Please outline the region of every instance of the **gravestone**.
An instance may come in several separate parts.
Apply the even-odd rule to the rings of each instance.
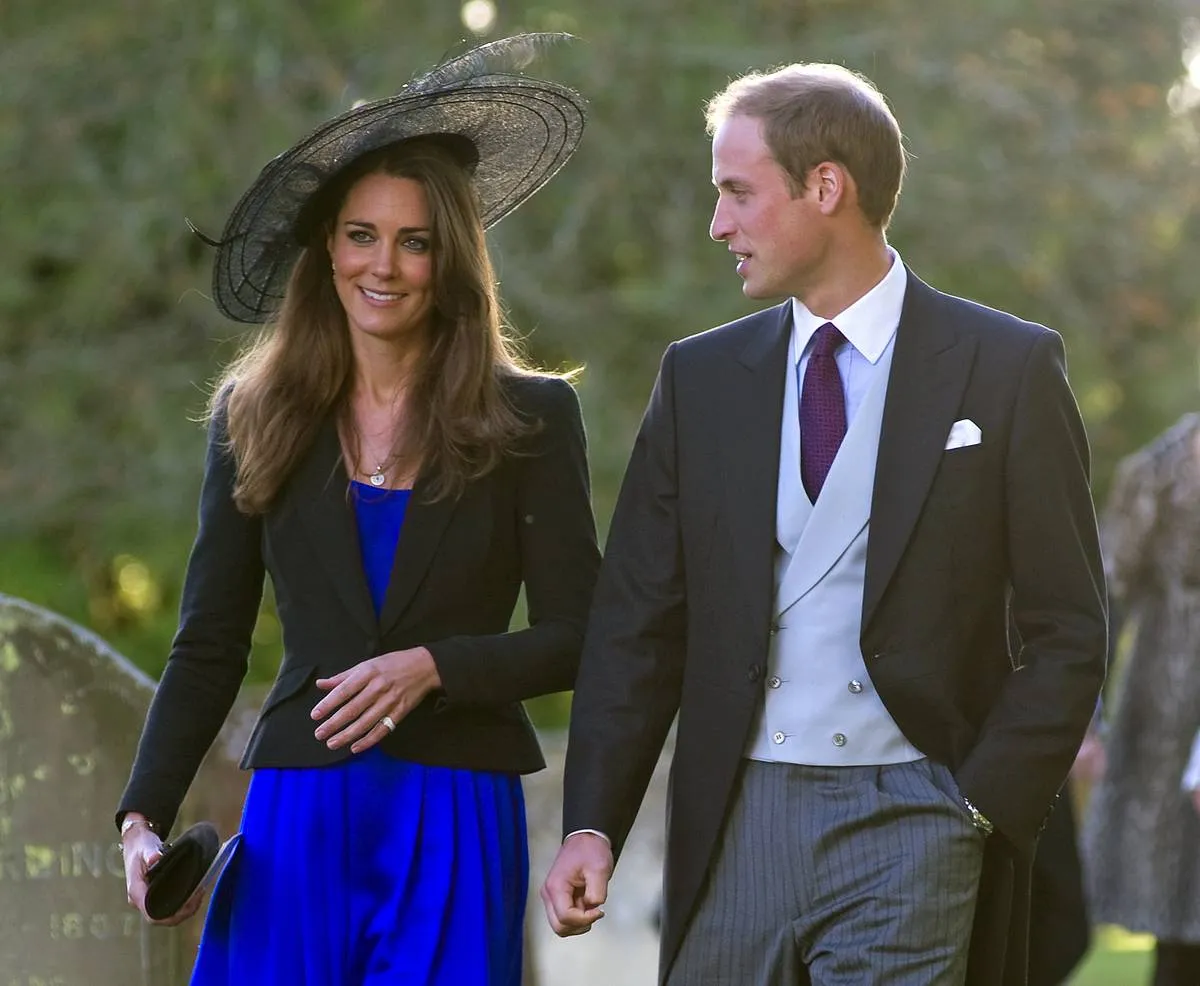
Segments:
[[[0,986],[173,986],[186,981],[188,944],[183,932],[147,926],[127,903],[122,862],[112,812],[127,776],[154,683],[94,636],[58,616],[11,597],[0,595]]]

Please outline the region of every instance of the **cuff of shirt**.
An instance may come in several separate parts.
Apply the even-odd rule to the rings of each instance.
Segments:
[[[1185,791],[1194,791],[1200,788],[1200,732],[1199,730],[1193,742],[1189,760],[1182,779],[1181,788]]]
[[[565,836],[563,840],[564,844],[570,838],[575,835],[585,833],[597,836],[603,839],[611,848],[611,839],[604,833],[598,830],[585,828],[572,831]]]

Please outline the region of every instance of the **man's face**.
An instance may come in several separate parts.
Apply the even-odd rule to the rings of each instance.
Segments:
[[[817,275],[827,248],[827,238],[821,233],[825,226],[812,181],[804,192],[794,197],[786,173],[772,156],[763,138],[761,121],[750,116],[733,115],[720,124],[713,136],[713,182],[719,194],[709,232],[713,240],[724,241],[737,259],[737,272],[743,280],[743,294],[752,298],[791,296],[802,297]]]

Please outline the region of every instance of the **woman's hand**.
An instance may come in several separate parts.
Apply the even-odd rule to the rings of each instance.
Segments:
[[[124,819],[135,821],[125,831],[121,840],[122,853],[124,861],[128,900],[149,923],[165,926],[173,926],[181,923],[194,915],[204,899],[204,894],[200,889],[171,917],[161,920],[154,920],[147,915],[145,909],[145,899],[148,887],[147,871],[164,854],[162,841],[149,825],[144,816],[134,812],[128,812]]]
[[[328,693],[312,710],[312,719],[322,722],[315,732],[316,738],[333,750],[349,745],[353,753],[360,753],[375,745],[390,733],[397,723],[413,709],[432,691],[442,685],[433,657],[424,646],[406,650],[389,652],[362,662],[333,677],[318,679],[315,685]]]

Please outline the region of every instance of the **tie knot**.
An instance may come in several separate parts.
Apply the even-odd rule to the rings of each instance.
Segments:
[[[840,330],[831,322],[826,322],[818,328],[815,335],[813,355],[825,357],[832,356],[838,347],[846,340]]]

